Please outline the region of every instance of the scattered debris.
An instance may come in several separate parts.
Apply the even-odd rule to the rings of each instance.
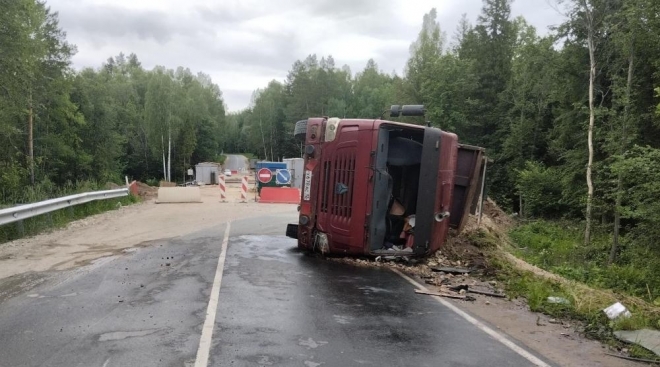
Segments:
[[[466,296],[450,294],[446,293],[434,292],[423,290],[416,289],[414,293],[420,294],[436,296],[457,299],[461,299],[465,300]]]
[[[617,302],[612,305],[608,307],[603,310],[604,312],[610,320],[613,320],[622,317],[626,318],[631,317],[631,314],[624,305],[619,302]]]
[[[460,285],[454,286],[453,287],[449,287],[450,290],[458,292],[463,291],[467,291],[469,288],[469,286],[464,284]]]
[[[541,323],[540,319],[542,318],[539,316],[537,316],[536,323],[537,326],[544,326],[548,325],[544,323]]]
[[[618,354],[609,353],[605,353],[605,355],[627,360],[639,362],[656,364],[660,364],[660,360],[656,360],[637,358],[631,357]]]
[[[471,289],[467,290],[471,293],[483,295],[498,298],[506,298],[506,295],[503,294],[490,292],[477,290]]]
[[[561,324],[561,321],[558,320],[553,318],[554,319],[549,319],[548,322],[552,324]]]
[[[458,292],[462,294],[462,293],[466,292],[483,295],[493,297],[500,298],[504,298],[507,296],[505,295],[500,293],[496,293],[492,292],[479,290],[470,288],[468,285],[464,284],[460,285],[454,286],[453,287],[449,287],[450,290]]]
[[[449,274],[455,275],[468,274],[472,271],[471,270],[464,268],[444,267],[431,267],[430,269],[435,272],[443,272]]]
[[[637,344],[651,351],[660,357],[660,331],[656,330],[646,329],[642,329],[640,330],[629,331],[623,330],[615,331],[614,336],[618,339],[627,342]]]
[[[567,298],[551,296],[549,297],[547,297],[547,302],[553,304],[563,304],[567,305],[570,304],[569,300],[565,299]]]

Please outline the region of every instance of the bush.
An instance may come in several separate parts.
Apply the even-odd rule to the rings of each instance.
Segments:
[[[536,217],[540,216],[557,218],[562,216],[564,211],[564,207],[561,203],[562,195],[562,187],[557,179],[558,173],[555,168],[548,168],[537,162],[526,162],[525,168],[516,172],[518,177],[516,187],[522,196],[523,204],[523,213],[527,216]]]
[[[634,247],[627,248],[629,262],[607,266],[607,259],[611,237],[602,233],[595,233],[589,246],[585,247],[582,242],[582,227],[566,222],[535,221],[518,227],[510,232],[510,237],[518,249],[518,254],[533,264],[569,279],[578,281],[595,287],[608,289],[634,296],[653,302],[660,297],[660,259],[659,254],[650,254],[646,249],[643,256],[631,254],[639,250]]]

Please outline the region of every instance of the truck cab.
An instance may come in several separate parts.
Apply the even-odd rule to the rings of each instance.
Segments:
[[[296,129],[300,139],[304,141],[304,173],[298,224],[288,225],[287,235],[297,239],[299,248],[323,253],[352,255],[425,256],[437,251],[445,241],[450,227],[461,230],[469,213],[477,208],[481,195],[484,155],[484,149],[460,144],[456,135],[436,128],[384,120],[327,118],[322,117],[299,122]]]

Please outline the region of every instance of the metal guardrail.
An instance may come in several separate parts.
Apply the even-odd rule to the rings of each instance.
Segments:
[[[36,216],[69,207],[93,201],[102,200],[120,197],[128,196],[129,192],[128,188],[121,189],[98,191],[77,194],[43,201],[4,209],[0,209],[0,225],[6,224],[19,221]]]

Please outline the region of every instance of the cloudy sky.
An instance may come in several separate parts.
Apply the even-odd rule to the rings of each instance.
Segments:
[[[408,56],[408,48],[419,32],[423,15],[433,7],[437,8],[439,22],[450,42],[463,12],[473,23],[480,12],[482,0],[276,0],[46,0],[52,10],[59,12],[60,25],[67,33],[68,40],[77,46],[78,52],[73,59],[74,68],[99,67],[104,60],[121,52],[136,53],[146,69],[160,64],[172,69],[181,66],[209,74],[222,90],[229,111],[236,111],[247,107],[253,90],[264,86],[272,79],[283,80],[294,61],[312,54],[333,56],[338,67],[347,63],[353,72],[361,70],[369,58],[374,58],[383,71],[401,73]],[[551,6],[554,0],[516,0],[511,8],[514,16],[522,15],[543,34],[549,26],[559,24],[563,19]]]

